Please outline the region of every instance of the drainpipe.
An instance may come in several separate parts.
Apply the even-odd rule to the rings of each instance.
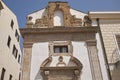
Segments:
[[[104,57],[107,70],[107,71],[108,75],[107,73],[109,80],[113,80],[112,79],[109,66],[106,53],[104,44],[102,35],[100,26],[99,19],[98,17],[96,20],[97,21],[97,25],[99,29],[99,34],[101,43],[103,50],[103,55]]]

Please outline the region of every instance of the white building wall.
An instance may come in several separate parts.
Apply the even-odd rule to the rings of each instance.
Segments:
[[[83,68],[81,74],[81,80],[92,80],[92,76],[91,73],[89,60],[88,56],[87,47],[85,43],[86,42],[74,42],[72,43],[73,47],[73,56],[77,58],[79,61],[80,59],[81,64],[82,62]]]
[[[42,78],[40,74],[40,67],[42,63],[45,59],[49,57],[49,47],[48,47],[49,45],[48,44],[50,43],[46,42],[41,42],[39,43],[35,43],[32,48],[32,54],[31,65],[30,80],[42,80]],[[73,41],[72,40],[73,52],[73,56],[77,58],[82,63],[83,67],[81,74],[81,80],[92,80],[92,78],[90,66],[88,54],[87,47],[85,42]],[[103,55],[102,49],[100,43],[99,37],[98,33],[96,37],[97,41],[97,46],[99,59],[101,68],[102,76],[103,76],[103,80],[108,80],[107,73],[104,60]],[[58,61],[58,56],[54,56],[52,60],[53,60],[50,66],[53,67],[55,67]],[[64,60],[65,63],[68,64],[70,57],[66,56],[63,56]]]
[[[35,12],[28,15],[29,18],[31,16],[32,17],[32,21],[30,22],[33,22],[35,25],[35,20],[39,18],[43,18],[41,17],[46,14],[46,13],[45,9],[41,9],[41,10]]]
[[[44,42],[46,43],[36,43],[33,45],[32,52],[31,66],[30,79],[31,80],[35,80],[40,77],[40,74],[38,78],[38,74],[40,69],[40,66],[45,59],[49,57],[49,55],[48,42]],[[87,48],[85,42],[73,42],[75,41],[72,42],[73,48],[73,56],[77,58],[82,63],[83,67],[81,76],[81,80],[92,80],[92,76],[91,73],[89,60],[88,55]],[[108,80],[107,75],[107,74],[104,61],[103,56],[102,50],[101,48],[100,41],[96,42],[98,43],[97,48],[98,46],[98,54],[100,61],[101,71],[102,69],[103,80]],[[51,66],[53,66],[53,67],[57,64],[58,58],[58,56],[54,57],[53,58],[53,63],[52,61]],[[67,63],[69,59],[69,57],[63,57],[65,58],[65,62]],[[99,38],[98,36],[97,39]]]
[[[14,13],[1,1],[2,5],[3,5],[4,9],[1,10],[0,17],[0,74],[1,76],[2,68],[5,68],[6,70],[4,78],[4,80],[8,80],[9,78],[10,73],[12,75],[12,79],[14,80],[18,80],[19,76],[20,68],[20,64],[18,62],[18,56],[16,60],[12,53],[13,49],[13,45],[15,44],[15,45],[18,50],[18,55],[20,54],[21,56],[21,52],[20,48],[19,43],[16,38],[15,35],[15,31],[17,30],[19,35],[20,35],[18,27],[18,25],[16,17]],[[8,36],[12,37],[11,38],[11,41],[10,48],[7,46]],[[13,30],[10,25],[11,24],[11,20],[15,21],[14,22]]]
[[[103,80],[109,80],[108,77],[107,72],[106,65],[103,52],[101,43],[99,34],[97,32],[96,36],[97,42],[97,47],[99,60],[102,74],[103,78]]]
[[[76,10],[71,8],[70,11],[71,15],[75,15],[76,18],[79,18],[83,20],[85,18],[83,17],[87,15],[87,14]]]
[[[45,59],[49,57],[49,51],[48,46],[48,42],[43,42],[45,43],[35,43],[32,48],[32,52],[31,65],[30,76],[30,80],[38,80],[35,78],[40,78],[40,80],[42,80],[42,77],[40,77],[40,72],[39,74],[40,70],[40,67],[42,63]]]
[[[39,69],[40,71],[40,66],[45,59],[49,57],[49,51],[48,42],[44,42],[46,43],[36,43],[33,45],[32,52],[31,66],[30,79],[31,80],[37,80],[36,78],[38,77]],[[92,78],[90,68],[89,62],[87,49],[84,42],[72,42],[73,48],[73,56],[77,58],[79,60],[80,60],[83,66],[81,77],[81,80],[92,80]],[[53,60],[50,66],[55,67],[58,61],[58,57],[60,56],[56,56],[52,57],[53,59]],[[67,64],[68,64],[70,57],[66,56],[62,57],[64,58],[64,62]],[[40,78],[40,75],[39,76]]]

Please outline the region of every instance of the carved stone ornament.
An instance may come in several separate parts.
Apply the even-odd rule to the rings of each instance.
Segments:
[[[33,27],[33,23],[32,20],[31,22],[32,18],[30,15],[28,18],[27,16],[27,23],[26,24],[27,28],[32,28]]]
[[[66,64],[67,63],[63,62],[63,57],[61,55],[58,59],[59,63],[58,61],[57,66],[60,66],[58,67],[62,66],[66,66]]]
[[[41,20],[40,18],[36,19],[35,26],[36,27],[53,27],[54,26],[53,21],[54,23],[54,15],[55,11],[59,10],[63,12],[64,18],[64,26],[66,27],[70,26],[68,27],[78,26],[76,27],[81,26],[82,26],[82,19],[78,18],[75,17],[75,15],[71,15],[70,11],[70,7],[68,6],[67,2],[49,2],[48,6],[46,8],[46,14],[43,16],[42,16]]]

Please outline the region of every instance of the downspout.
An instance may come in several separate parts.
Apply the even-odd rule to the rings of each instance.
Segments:
[[[107,69],[107,72],[108,74],[107,73],[109,80],[113,80],[112,79],[109,66],[106,53],[104,44],[102,35],[100,25],[99,18],[97,18],[96,21],[97,21],[97,25],[99,29],[99,33],[101,44],[101,45],[103,49],[103,55],[105,60],[105,64]]]

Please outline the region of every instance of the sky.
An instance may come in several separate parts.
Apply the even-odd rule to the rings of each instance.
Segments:
[[[3,0],[6,5],[16,14],[18,21],[19,27],[21,28],[25,28],[26,20],[26,16],[31,13],[38,10],[42,9],[47,6],[48,2],[53,1],[67,1],[72,8],[83,12],[88,13],[90,11],[120,11],[120,0]]]

